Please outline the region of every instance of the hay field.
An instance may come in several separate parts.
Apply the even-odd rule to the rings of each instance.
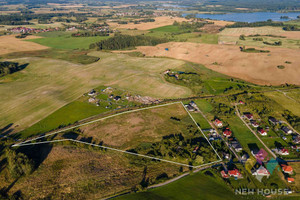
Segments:
[[[223,30],[223,31],[218,34],[221,36],[233,36],[237,37],[243,34],[244,35],[248,36],[249,35],[253,35],[257,34],[264,35],[273,35],[284,36],[288,38],[289,39],[300,39],[300,31],[285,31],[280,27],[274,27],[267,26],[263,27],[251,27],[233,28],[227,28]]]
[[[128,29],[135,29],[135,28],[139,30],[147,30],[160,27],[163,26],[171,25],[175,22],[174,21],[180,22],[185,21],[189,21],[184,18],[178,17],[174,17],[164,16],[162,17],[157,17],[155,18],[155,22],[151,22],[136,24],[132,23],[124,24],[120,24],[109,22],[108,23],[111,27],[115,28]]]
[[[169,57],[193,62],[203,64],[207,67],[215,71],[254,83],[264,85],[278,85],[287,83],[300,85],[300,67],[299,69],[300,63],[299,50],[280,48],[273,48],[269,47],[263,49],[272,51],[269,53],[249,53],[241,52],[238,46],[224,45],[203,44],[189,43],[172,42],[170,43],[161,44],[153,47],[138,47],[137,50],[148,56],[158,56]],[[285,69],[278,69],[277,65],[284,65]],[[285,64],[286,61],[290,61],[292,64]],[[167,51],[164,49],[166,48],[170,49]]]
[[[15,35],[11,35],[7,36],[0,36],[0,55],[2,55],[14,52],[28,51],[41,50],[47,49],[48,47],[38,44],[32,42],[26,41],[23,39],[21,39],[15,38]],[[31,36],[30,36],[25,39],[34,39],[39,37]]]
[[[89,90],[100,85],[112,86],[118,88],[124,89],[141,95],[150,96],[161,98],[172,98],[189,96],[192,92],[184,87],[165,82],[161,75],[163,71],[170,68],[174,69],[184,64],[184,61],[173,60],[162,58],[157,59],[153,58],[137,58],[122,54],[94,52],[90,55],[101,57],[100,61],[87,65],[76,64],[65,61],[52,59],[38,58],[27,58],[13,59],[12,61],[29,64],[24,70],[1,78],[0,81],[0,94],[3,94],[0,100],[0,108],[1,112],[0,123],[0,127],[4,127],[10,123],[14,123],[15,130],[21,130],[33,124],[49,115],[61,107],[73,101]]]
[[[86,126],[80,127],[80,129],[83,133],[83,136],[87,138],[91,137],[97,141],[102,141],[104,146],[112,146],[116,148],[124,150],[136,148],[140,144],[157,142],[161,141],[162,137],[168,135],[178,133],[185,133],[188,125],[193,125],[193,122],[184,108],[181,103],[177,103],[161,107],[148,109],[122,115],[100,121]],[[169,118],[175,117],[181,120],[180,122]]]
[[[31,175],[18,179],[9,191],[12,194],[20,190],[24,196],[24,199],[100,199],[121,192],[128,191],[132,188],[140,184],[144,177],[149,179],[153,183],[161,174],[166,173],[169,178],[179,174],[179,166],[168,163],[160,162],[150,162],[150,160],[144,160],[135,156],[123,154],[119,152],[109,151],[104,152],[98,148],[94,150],[69,146],[55,145],[54,147],[44,145],[40,146],[24,148],[24,151],[35,153],[37,158],[46,158]],[[10,181],[4,180],[3,187],[14,181]]]

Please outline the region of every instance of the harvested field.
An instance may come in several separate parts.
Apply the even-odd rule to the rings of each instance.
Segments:
[[[274,35],[287,37],[289,39],[300,39],[300,31],[285,31],[280,27],[272,27],[266,26],[268,27],[252,27],[234,28],[227,28],[223,30],[223,31],[218,34],[221,36],[235,36],[237,37],[241,35],[247,35],[245,36],[258,34],[263,35]]]
[[[189,21],[184,18],[176,17],[171,17],[166,16],[162,17],[157,17],[155,18],[155,22],[150,22],[138,24],[131,23],[127,24],[107,23],[114,28],[132,29],[136,29],[135,28],[139,30],[147,30],[160,27],[163,26],[171,25],[175,22],[174,21],[180,22],[185,21]]]
[[[30,175],[18,180],[12,187],[9,192],[12,194],[20,190],[26,199],[43,199],[47,198],[54,199],[101,199],[104,197],[116,194],[120,192],[128,191],[132,188],[140,184],[144,177],[154,182],[158,176],[164,173],[171,177],[179,172],[179,166],[169,164],[169,163],[152,162],[130,155],[125,155],[118,152],[108,151],[104,152],[97,148],[94,150],[69,146],[56,145],[54,147],[43,145],[34,147],[26,147],[26,151],[36,151],[39,153],[38,157],[46,156],[44,162]]]
[[[21,58],[12,60],[21,63],[30,63],[24,70],[1,78],[0,81],[1,85],[0,90],[0,94],[5,94],[0,99],[0,108],[1,112],[0,123],[0,127],[4,127],[10,123],[14,123],[15,130],[21,130],[33,124],[49,115],[61,107],[77,99],[84,93],[100,85],[112,86],[118,88],[124,89],[141,95],[162,98],[172,98],[188,96],[192,93],[190,90],[184,87],[168,83],[163,80],[161,74],[165,69],[179,67],[185,63],[183,61],[173,60],[162,58],[158,59],[148,58],[137,58],[122,54],[94,52],[89,55],[102,58],[98,62],[87,65],[76,64],[60,60],[40,58]]]
[[[134,148],[139,144],[144,143],[150,143],[157,142],[161,141],[162,137],[168,135],[178,133],[184,133],[186,128],[187,124],[193,125],[192,119],[191,119],[186,111],[180,103],[176,103],[171,105],[139,111],[118,116],[100,121],[80,128],[86,138],[91,137],[97,141],[102,141],[104,146],[111,146],[125,150],[125,149],[129,149]],[[180,122],[170,118],[175,117],[181,120]]]
[[[137,50],[148,56],[169,57],[203,64],[207,67],[213,70],[227,75],[245,80],[254,83],[264,85],[278,85],[287,83],[292,84],[300,85],[300,67],[299,69],[300,63],[299,50],[282,48],[264,48],[264,50],[270,50],[270,53],[249,53],[241,52],[238,46],[205,44],[172,42],[170,43],[161,44],[153,47],[138,47]],[[278,69],[277,65],[284,65],[285,69]],[[292,64],[285,64],[286,61],[290,61]],[[164,49],[166,48],[170,49],[167,51]],[[217,65],[212,63],[219,63]]]
[[[2,55],[14,52],[29,51],[40,50],[47,49],[48,47],[38,44],[32,42],[26,41],[23,39],[21,39],[15,38],[15,35],[11,35],[7,36],[0,36],[0,55]],[[34,36],[30,36],[24,39],[32,39],[39,38]]]

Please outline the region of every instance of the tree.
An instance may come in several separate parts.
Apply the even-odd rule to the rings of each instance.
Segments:
[[[34,168],[34,164],[26,155],[22,153],[18,153],[15,151],[11,149],[9,149],[6,151],[6,155],[8,163],[8,169],[10,174],[12,178],[18,178],[23,175],[27,175],[31,174]]]
[[[197,155],[195,161],[198,165],[200,165],[204,163],[204,160],[202,156]]]

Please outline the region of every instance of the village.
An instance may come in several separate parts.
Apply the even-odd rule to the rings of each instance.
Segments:
[[[289,158],[288,159],[284,158],[289,155],[291,151],[299,152],[300,146],[300,136],[298,132],[294,130],[291,126],[284,121],[278,120],[270,115],[268,123],[273,129],[274,127],[281,139],[286,140],[288,136],[291,142],[289,147],[284,147],[280,145],[276,148],[270,149],[264,144],[263,144],[265,148],[259,148],[257,144],[248,144],[251,154],[250,156],[235,136],[240,133],[236,132],[233,132],[230,128],[227,123],[222,122],[220,119],[216,118],[212,121],[207,121],[211,125],[211,129],[206,129],[202,130],[207,134],[209,141],[223,140],[227,147],[233,153],[229,154],[225,150],[222,154],[224,159],[229,161],[228,163],[224,163],[223,167],[219,168],[219,172],[222,178],[225,179],[233,178],[235,180],[244,179],[245,169],[261,183],[264,177],[269,178],[272,173],[274,172],[275,168],[279,166],[281,172],[288,184],[295,184],[295,173],[292,166],[288,165],[288,162],[292,162],[294,160]],[[262,120],[254,117],[253,113],[246,112],[239,117],[247,124],[245,124],[257,137],[262,138],[267,137],[271,127],[263,125]],[[208,120],[194,101],[192,101],[184,105],[191,113],[200,113],[207,120]],[[241,101],[236,102],[236,106],[240,105],[245,106],[245,102]],[[233,157],[236,157],[236,163],[232,164]],[[292,193],[291,189],[289,192]],[[263,143],[260,139],[259,141]]]

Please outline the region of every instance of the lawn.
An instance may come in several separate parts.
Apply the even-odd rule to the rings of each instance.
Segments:
[[[126,90],[132,93],[160,98],[169,98],[186,97],[190,95],[191,91],[184,87],[165,82],[160,74],[166,69],[183,66],[184,62],[177,60],[162,58],[141,58],[133,57],[123,54],[96,52],[88,54],[89,55],[101,58],[98,62],[86,65],[76,64],[61,60],[31,57],[12,59],[17,62],[30,64],[25,69],[19,72],[0,78],[1,87],[0,88],[0,93],[5,95],[0,100],[0,108],[1,112],[0,123],[1,128],[13,122],[15,130],[21,130],[32,125],[64,106],[75,100],[88,91],[101,85],[110,86]]]
[[[226,120],[229,124],[231,130],[232,130],[234,137],[236,137],[243,147],[244,151],[245,149],[250,156],[251,154],[248,144],[258,144],[256,145],[260,148],[264,147],[263,146],[260,142],[246,126],[237,116],[233,116]]]
[[[165,186],[149,190],[145,192],[141,192],[133,194],[126,195],[116,198],[116,200],[137,200],[141,199],[150,200],[158,200],[156,199],[166,200],[170,199],[175,200],[206,200],[210,199],[219,200],[237,200],[242,198],[240,196],[236,196],[225,184],[221,183],[214,178],[198,173],[196,174],[190,175],[179,180],[175,182],[169,184]]]
[[[47,32],[49,33],[44,33],[38,34],[36,35],[43,37],[43,38],[32,39],[28,40],[39,44],[53,48],[60,49],[89,49],[89,45],[96,42],[103,40],[108,38],[108,36],[104,36],[86,37],[73,37],[72,38],[71,33],[65,32]]]

